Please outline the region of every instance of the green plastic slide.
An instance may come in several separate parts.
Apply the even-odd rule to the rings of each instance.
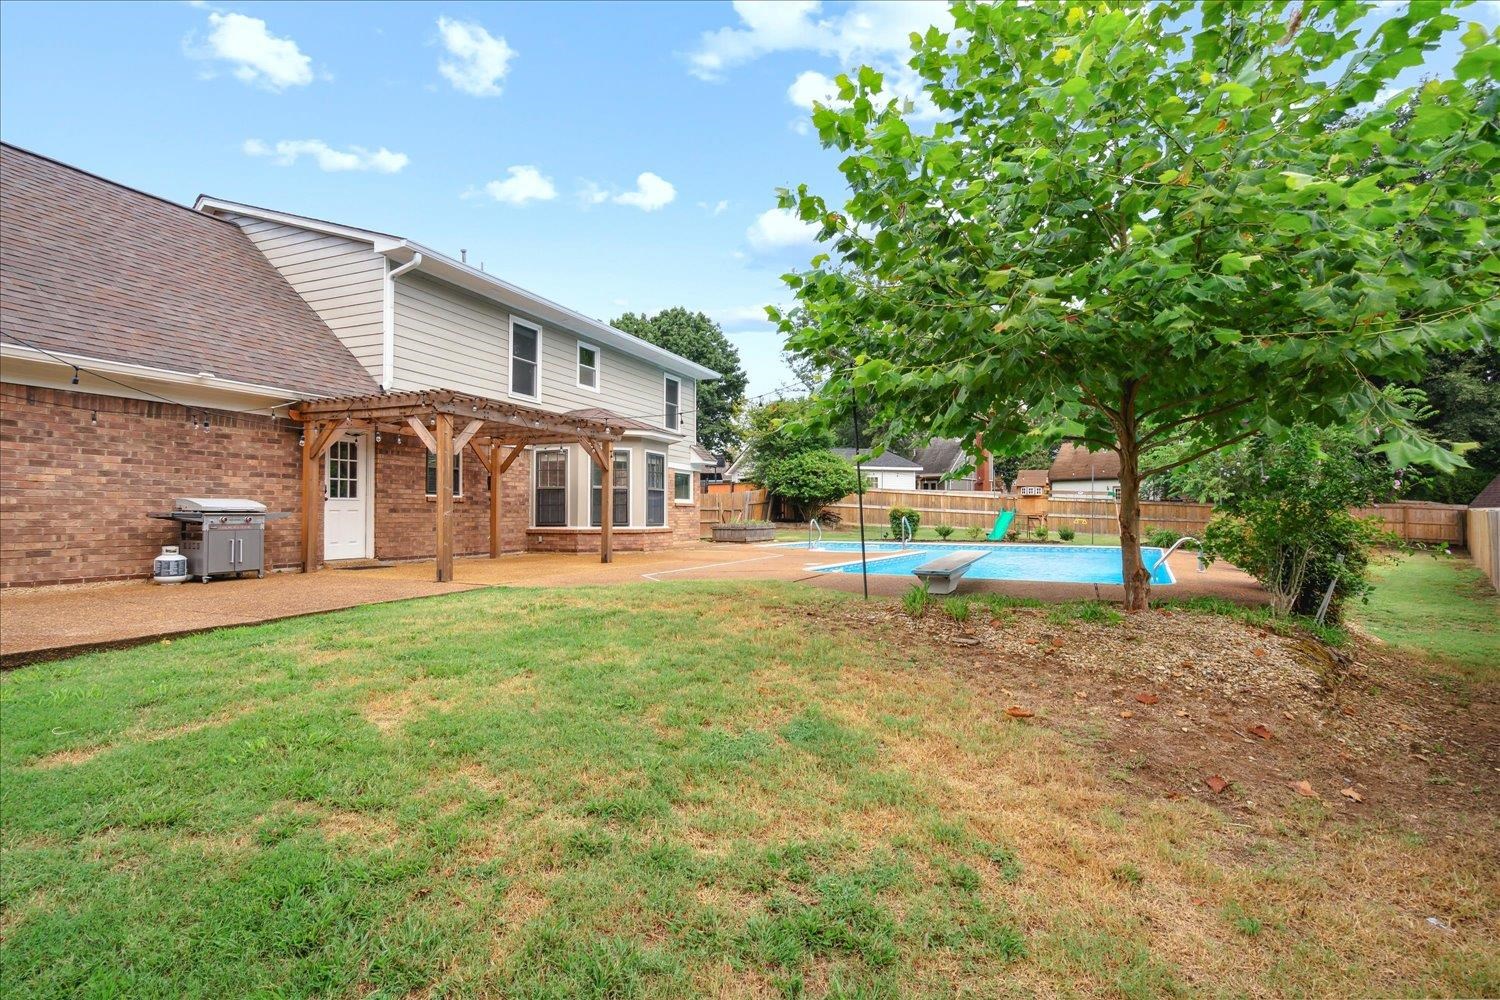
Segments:
[[[1001,511],[997,515],[993,528],[989,535],[989,540],[998,541],[1003,539],[1015,515],[1015,511]]]

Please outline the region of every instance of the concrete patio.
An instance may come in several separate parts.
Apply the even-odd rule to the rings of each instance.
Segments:
[[[800,547],[699,544],[655,552],[619,554],[607,565],[586,554],[528,553],[494,559],[479,557],[456,560],[454,581],[436,584],[431,560],[361,570],[327,569],[312,574],[276,573],[261,579],[229,579],[164,587],[146,581],[67,587],[6,590],[0,593],[0,665],[9,667],[224,627],[259,623],[369,604],[434,596],[482,587],[558,587],[603,586],[643,582],[765,580],[801,581],[828,589],[858,594],[863,586],[859,573],[815,573],[810,567],[848,560],[849,553],[811,553]],[[1177,584],[1156,589],[1157,596],[1184,597],[1211,595],[1249,604],[1264,600],[1253,578],[1232,567],[1217,565],[1200,574],[1193,553],[1176,553],[1170,559]],[[978,594],[995,592],[1054,601],[1087,599],[1120,600],[1120,586],[965,580],[959,593]],[[869,576],[870,594],[888,597],[904,593],[912,584],[911,576]]]

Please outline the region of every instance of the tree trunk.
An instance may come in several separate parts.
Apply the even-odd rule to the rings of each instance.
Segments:
[[[1118,515],[1122,556],[1122,573],[1124,588],[1124,609],[1127,613],[1142,612],[1149,610],[1150,576],[1141,557],[1140,492],[1140,452],[1135,415],[1134,385],[1127,387],[1117,428],[1119,432],[1120,482]]]

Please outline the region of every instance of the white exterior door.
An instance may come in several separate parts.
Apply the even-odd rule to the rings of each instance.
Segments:
[[[368,439],[363,435],[349,434],[336,438],[327,451],[326,466],[324,545],[324,558],[328,560],[361,559],[369,556],[367,545],[371,474]]]

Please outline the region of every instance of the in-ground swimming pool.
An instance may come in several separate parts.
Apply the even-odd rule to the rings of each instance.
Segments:
[[[959,551],[984,551],[986,555],[969,568],[966,578],[1011,581],[1123,584],[1120,547],[1022,544],[983,545],[877,542],[866,544],[869,574],[905,576],[923,564],[944,554]],[[854,553],[856,559],[815,567],[824,572],[860,573],[861,569],[858,559],[859,542],[829,542],[815,543],[809,553]],[[1154,585],[1170,585],[1176,582],[1165,562],[1158,566],[1163,550],[1155,547],[1141,547],[1142,557],[1147,568],[1155,567],[1150,576]],[[807,547],[801,543],[793,543],[793,547]]]

